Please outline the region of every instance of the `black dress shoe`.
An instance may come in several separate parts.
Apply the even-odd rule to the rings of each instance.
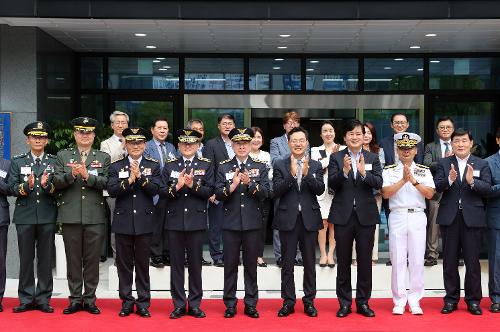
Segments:
[[[33,310],[36,308],[32,305],[34,304],[21,304],[18,306],[13,308],[13,313],[20,313]]]
[[[107,258],[106,256],[100,256],[100,262],[106,262]]]
[[[206,316],[206,314],[198,307],[189,307],[188,311],[188,315],[197,318],[205,318]]]
[[[457,304],[451,303],[445,303],[442,309],[441,310],[441,314],[449,314],[456,310],[457,310]]]
[[[93,303],[91,304],[85,304],[83,305],[83,309],[89,313],[92,314],[96,315],[101,313],[100,309],[94,304]]]
[[[264,262],[256,264],[259,266],[257,267],[267,267],[267,263]]]
[[[476,315],[482,315],[482,311],[479,304],[473,303],[467,305],[467,309],[471,314]]]
[[[341,306],[337,312],[336,315],[337,317],[342,318],[347,317],[348,315],[352,313],[351,307],[349,306]]]
[[[233,318],[236,314],[236,307],[227,307],[224,313],[224,318]]]
[[[247,316],[251,318],[259,318],[259,314],[255,306],[245,306],[244,313]]]
[[[169,318],[172,319],[177,319],[185,315],[186,315],[186,308],[184,307],[177,307],[171,312]]]
[[[277,259],[276,264],[280,269],[282,266],[282,261],[281,257]]]
[[[437,265],[437,260],[435,259],[426,259],[424,263],[424,266],[433,266]]]
[[[122,306],[122,307],[119,313],[119,317],[126,317],[130,315],[133,311],[133,306]]]
[[[150,261],[150,266],[152,266],[156,268],[163,268],[164,266],[163,259],[160,257],[152,257]]]
[[[392,266],[392,263],[389,259],[386,263],[386,266]]]
[[[202,261],[202,266],[210,266],[213,264],[209,261],[206,261],[202,256],[201,263]]]
[[[150,318],[151,316],[150,312],[149,312],[148,308],[138,308],[135,313],[141,317],[146,318]]]
[[[281,309],[280,309],[278,313],[278,317],[286,317],[295,312],[294,307],[294,306],[286,304],[284,305],[283,305]]]
[[[304,312],[307,316],[312,317],[316,317],[318,316],[318,312],[317,310],[312,303],[310,304],[304,304]]]
[[[300,257],[299,259],[295,259],[294,261],[294,265],[297,266],[303,266],[303,261]]]
[[[219,267],[224,267],[224,263],[222,259],[215,259],[213,263],[214,266]]]
[[[329,269],[330,268],[333,268],[337,265],[334,263],[330,263],[332,264],[328,264]]]
[[[68,307],[63,310],[63,314],[73,314],[81,310],[82,310],[82,308],[81,304],[77,303],[71,303]]]
[[[375,315],[374,311],[370,308],[368,304],[360,304],[362,305],[357,305],[357,309],[356,312],[366,317],[375,317]]]
[[[500,313],[500,303],[492,303],[489,309],[490,312],[495,313]],[[1,304],[0,306],[1,308]]]
[[[165,266],[170,266],[170,260],[169,256],[164,256],[162,257],[162,261],[164,265]]]
[[[41,304],[37,306],[37,309],[41,311],[41,312],[48,313],[52,313],[54,312],[54,308],[48,304]]]

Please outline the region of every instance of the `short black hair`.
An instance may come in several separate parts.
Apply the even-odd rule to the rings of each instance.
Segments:
[[[500,138],[500,126],[499,126],[496,131],[496,138]]]
[[[356,119],[350,119],[346,121],[344,125],[344,138],[347,133],[347,132],[351,131],[355,128],[357,127],[361,127],[363,135],[365,133],[365,129],[363,123],[360,121]]]
[[[409,120],[406,114],[399,112],[397,113],[395,113],[391,115],[391,124],[394,120],[394,117],[399,116],[399,115],[404,116],[407,122],[409,122]]]
[[[468,129],[460,128],[453,132],[451,136],[451,140],[453,141],[454,137],[458,136],[462,136],[467,135],[469,139],[469,140],[473,141],[473,137],[471,133]]]
[[[300,127],[295,127],[288,132],[287,135],[288,140],[290,139],[291,135],[295,133],[300,132],[304,133],[307,140],[308,140],[308,134],[307,130],[302,127],[298,126]]]
[[[157,122],[162,121],[163,121],[167,122],[168,125],[168,121],[166,118],[161,118],[161,117],[159,118],[155,118],[153,122],[152,123],[151,128],[154,128],[156,126]]]
[[[233,115],[228,113],[223,113],[219,115],[217,119],[218,124],[220,124],[220,122],[224,119],[229,119],[233,121],[235,124],[235,119]]]
[[[450,121],[454,126],[454,121],[451,117],[447,116],[443,116],[439,118],[438,117],[436,124],[436,128],[438,128],[440,123],[446,121]]]

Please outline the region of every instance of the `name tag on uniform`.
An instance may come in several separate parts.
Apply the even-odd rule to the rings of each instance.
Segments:
[[[21,169],[21,174],[24,175],[30,175],[31,173],[31,167],[29,166],[22,166]]]
[[[95,168],[102,168],[102,163],[97,160],[95,160],[91,162],[90,167]]]
[[[365,164],[365,171],[372,171],[372,164]]]
[[[128,178],[129,176],[129,172],[127,171],[120,171],[119,174],[119,179],[121,179]]]
[[[473,170],[473,177],[480,177],[480,170]]]
[[[3,170],[0,170],[0,178],[5,178],[7,174],[7,172]]]
[[[142,172],[143,175],[147,176],[152,174],[151,168],[144,168],[144,170]]]
[[[91,175],[98,176],[98,171],[95,169],[91,170],[90,170],[87,172]]]
[[[179,177],[179,172],[177,171],[172,170],[170,176],[170,177],[178,179]]]
[[[228,180],[228,181],[233,179],[235,173],[233,172],[229,172],[225,174],[226,180]]]
[[[194,170],[194,176],[204,176],[205,174],[205,170],[203,169],[199,169],[201,170]]]
[[[49,164],[48,166],[47,164],[46,171],[47,173],[52,172],[54,172],[54,168],[53,165]]]
[[[250,169],[249,172],[249,176],[252,177],[259,177],[260,173],[260,170],[258,169]]]

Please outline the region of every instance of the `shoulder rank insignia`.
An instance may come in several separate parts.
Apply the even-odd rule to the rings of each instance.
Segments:
[[[221,165],[231,161],[233,159],[229,159],[225,160],[220,162]]]
[[[266,162],[259,159],[257,159],[250,157],[251,160],[257,163],[267,164],[266,163]]]
[[[166,163],[177,161],[177,158],[175,157],[172,158],[168,159],[167,158]],[[157,162],[158,162],[157,160],[153,159],[149,159],[149,157],[146,157],[146,159],[151,160]]]
[[[14,159],[25,157],[27,156],[27,153],[23,153],[16,155],[11,158]]]
[[[143,157],[147,160],[152,161],[158,163],[159,161],[148,156]],[[169,162],[175,160],[175,158],[172,159],[174,160],[170,159],[165,162]]]
[[[391,169],[396,167],[398,165],[394,164],[390,164],[392,165],[387,165],[383,168],[386,169]]]
[[[112,164],[118,163],[118,162],[122,161],[128,157],[126,156],[122,156],[121,158],[116,160],[117,161],[112,162]]]
[[[429,167],[421,164],[416,164],[416,166],[420,168],[429,169]]]
[[[47,154],[48,157],[51,158],[57,158],[56,155],[51,154]]]
[[[198,157],[198,158],[200,161],[211,162],[211,160],[207,158],[202,157]]]

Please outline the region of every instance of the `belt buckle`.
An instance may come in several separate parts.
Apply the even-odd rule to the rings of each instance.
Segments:
[[[416,212],[415,209],[411,208],[409,210],[408,208],[408,213],[412,213]]]

